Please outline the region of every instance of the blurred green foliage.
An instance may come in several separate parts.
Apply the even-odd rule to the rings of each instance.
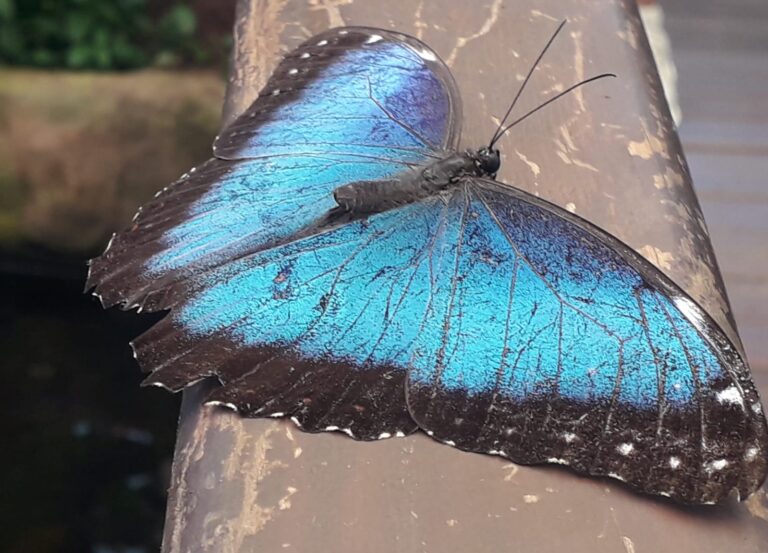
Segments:
[[[214,52],[210,43],[197,38],[198,20],[194,10],[185,2],[167,2],[162,9],[155,8],[149,0],[0,0],[0,64],[56,68],[110,70],[144,67],[149,65],[164,66],[199,65],[219,61],[222,52]],[[223,51],[226,38],[221,37],[220,44]]]

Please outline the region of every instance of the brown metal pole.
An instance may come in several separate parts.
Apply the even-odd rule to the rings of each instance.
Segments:
[[[271,552],[481,552],[515,551],[654,552],[765,551],[768,547],[768,510],[762,490],[746,503],[706,508],[686,508],[629,492],[618,482],[581,478],[557,467],[520,467],[497,458],[461,452],[420,435],[363,444],[335,434],[306,435],[285,421],[242,419],[226,410],[200,407],[201,386],[184,394],[162,551]],[[417,36],[435,48],[452,69],[463,94],[465,145],[486,142],[494,127],[493,115],[503,112],[533,59],[559,20],[569,19],[564,35],[550,51],[522,99],[520,112],[583,77],[610,70],[620,78],[583,89],[516,128],[501,144],[505,156],[501,179],[555,202],[606,228],[645,255],[698,300],[733,337],[735,332],[712,249],[633,0],[477,0],[388,1],[362,0],[239,0],[233,64],[224,117],[225,124],[251,102],[282,54],[309,36],[335,25],[368,25],[395,29]]]

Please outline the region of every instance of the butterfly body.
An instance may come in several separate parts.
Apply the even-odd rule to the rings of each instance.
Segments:
[[[211,375],[223,383],[208,399],[250,416],[289,417],[307,431],[342,431],[357,439],[372,440],[423,430],[437,439],[470,451],[498,454],[520,463],[560,463],[586,474],[615,477],[644,492],[671,496],[686,503],[716,503],[734,493],[746,498],[766,478],[768,431],[760,402],[743,358],[708,315],[671,281],[628,246],[588,222],[552,204],[494,180],[500,153],[492,147],[460,151],[461,102],[453,77],[434,52],[417,39],[389,31],[352,27],[323,32],[286,56],[255,103],[216,139],[215,157],[167,188],[137,214],[132,228],[116,235],[103,255],[91,263],[89,281],[104,304],[170,312],[166,317],[132,343],[137,359],[149,374],[146,382],[176,391]]]
[[[362,214],[380,212],[430,197],[446,191],[455,186],[465,177],[494,177],[500,166],[499,151],[483,148],[476,150],[452,153],[428,165],[419,171],[404,173],[395,180],[374,182],[358,182],[345,185],[333,190],[334,199],[344,211]]]

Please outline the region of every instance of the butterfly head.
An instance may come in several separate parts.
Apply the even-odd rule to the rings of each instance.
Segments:
[[[491,147],[483,147],[473,153],[473,159],[478,170],[482,176],[487,176],[494,179],[501,163],[499,150]]]

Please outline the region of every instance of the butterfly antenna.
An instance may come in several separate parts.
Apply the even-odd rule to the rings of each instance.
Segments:
[[[609,77],[616,77],[616,75],[612,73],[604,73],[581,81],[573,85],[536,107],[506,126],[499,132],[495,134],[495,138],[491,142],[489,149],[507,132],[514,126],[553,102],[564,96],[574,90],[584,85],[597,80]]]
[[[489,148],[490,150],[501,135],[499,134],[506,121],[521,95],[537,66],[568,20],[563,20],[559,25],[550,38],[535,61],[530,68],[529,71],[517,92],[506,113],[500,122],[489,143]]]

